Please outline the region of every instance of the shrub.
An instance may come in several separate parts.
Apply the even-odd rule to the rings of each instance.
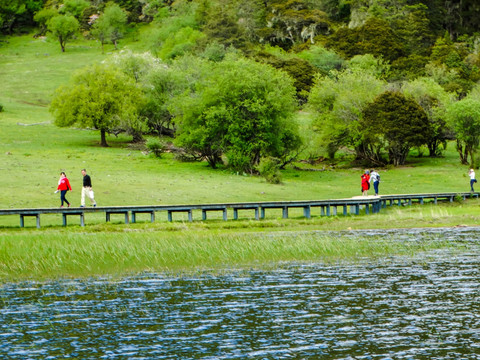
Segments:
[[[4,110],[4,108],[2,104],[0,104],[0,112],[3,112]]]
[[[280,167],[279,161],[277,159],[270,157],[266,158],[262,158],[258,166],[257,165],[257,169],[260,175],[265,178],[268,183],[277,184],[281,184],[281,173],[279,169]]]
[[[153,153],[156,157],[160,158],[161,157],[163,153],[165,153],[167,148],[166,147],[160,140],[156,139],[149,139],[146,145],[149,151],[149,152]]]

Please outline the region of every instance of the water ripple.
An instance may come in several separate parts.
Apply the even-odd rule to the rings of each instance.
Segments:
[[[480,359],[480,281],[479,232],[474,228],[424,230],[344,232],[338,236],[376,235],[393,237],[401,241],[415,241],[440,238],[470,244],[463,254],[443,250],[425,256],[392,258],[371,263],[343,264],[286,264],[279,269],[266,271],[254,270],[218,275],[209,274],[179,278],[158,274],[146,274],[113,282],[100,279],[38,283],[6,284],[0,290],[0,357],[11,359],[55,359],[59,358],[92,359],[236,359],[416,359]]]

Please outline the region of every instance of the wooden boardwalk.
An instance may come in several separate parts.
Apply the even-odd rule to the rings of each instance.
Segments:
[[[302,208],[304,217],[311,218],[313,209],[317,209],[320,216],[353,215],[359,215],[361,209],[367,214],[374,214],[380,212],[382,208],[395,205],[412,205],[413,202],[423,204],[427,202],[448,201],[453,202],[456,197],[464,199],[471,197],[478,198],[480,193],[463,192],[465,193],[399,194],[401,195],[361,196],[345,199],[298,201],[251,202],[239,203],[211,204],[177,205],[120,206],[91,207],[87,208],[74,207],[66,208],[40,208],[18,209],[0,209],[0,215],[20,215],[20,228],[25,226],[25,217],[35,217],[37,229],[41,227],[40,216],[46,214],[61,214],[63,226],[67,226],[67,217],[74,216],[79,216],[81,226],[85,226],[85,214],[92,213],[104,213],[106,221],[109,222],[112,214],[123,214],[126,223],[135,223],[137,214],[144,213],[149,214],[151,222],[155,221],[156,213],[163,212],[167,214],[167,221],[173,221],[173,213],[187,213],[189,221],[193,221],[193,211],[202,211],[202,221],[207,220],[207,214],[214,211],[223,213],[223,220],[227,221],[227,210],[233,210],[233,219],[237,221],[239,212],[246,210],[254,211],[256,221],[265,218],[266,211],[273,209],[282,209],[282,218],[288,218],[289,209]]]

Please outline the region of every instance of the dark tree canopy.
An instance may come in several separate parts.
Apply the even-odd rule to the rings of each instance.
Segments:
[[[401,93],[392,91],[387,91],[376,98],[373,103],[364,110],[363,118],[360,123],[364,137],[367,141],[374,143],[387,151],[390,162],[396,166],[404,164],[410,148],[414,146],[419,146],[425,143],[430,134],[431,130],[428,118],[425,112],[414,100],[408,99]]]
[[[341,28],[327,40],[327,46],[332,48],[342,53],[348,58],[350,58],[356,55],[371,54],[377,57],[382,57],[387,60],[392,61],[404,55],[404,49],[399,37],[391,28],[386,21],[372,17],[366,21],[364,25],[358,28],[351,29],[347,27]]]

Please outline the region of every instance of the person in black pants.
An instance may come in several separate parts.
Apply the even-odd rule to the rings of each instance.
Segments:
[[[56,191],[54,192],[56,193],[61,192],[61,207],[63,207],[65,202],[70,208],[70,204],[68,201],[65,196],[68,190],[72,191],[68,178],[66,176],[65,172],[61,172],[60,174],[60,178],[58,182],[58,186]]]

